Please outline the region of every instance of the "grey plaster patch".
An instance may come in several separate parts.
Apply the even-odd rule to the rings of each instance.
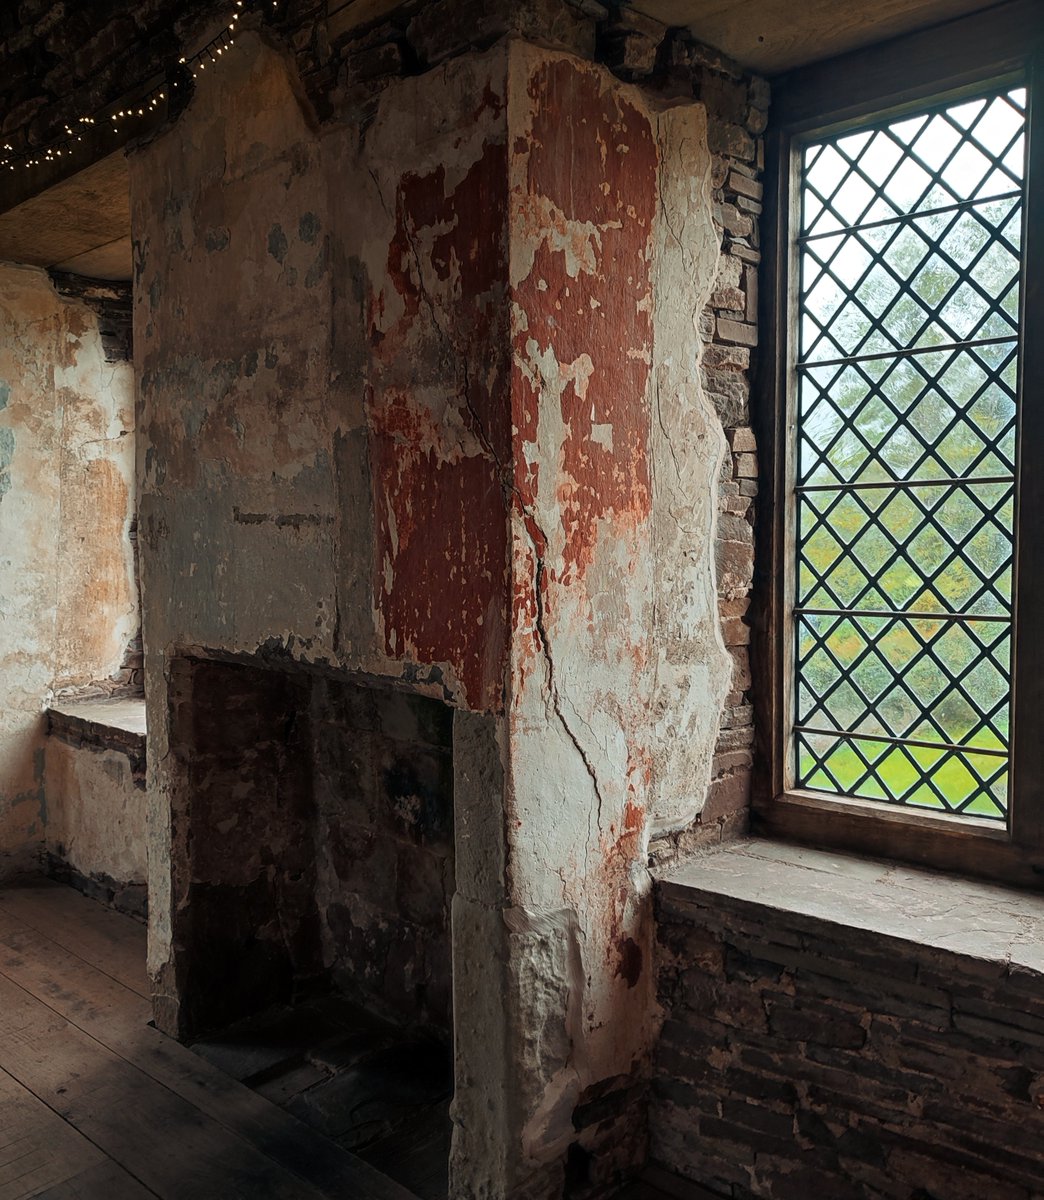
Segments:
[[[314,244],[321,228],[321,222],[318,216],[314,213],[310,211],[302,215],[299,222],[298,232],[301,240],[309,244]]]
[[[274,224],[269,231],[267,245],[269,255],[281,264],[284,262],[288,249],[288,240],[280,224]]]
[[[9,428],[0,428],[0,498],[7,494],[11,487],[11,465],[13,460],[15,445],[15,439],[13,430]]]

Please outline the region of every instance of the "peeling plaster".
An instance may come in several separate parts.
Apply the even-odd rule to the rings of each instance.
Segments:
[[[456,743],[458,893],[453,902],[457,1052],[453,1186],[459,1198],[555,1195],[582,1098],[645,1071],[654,1018],[648,840],[651,825],[692,820],[705,792],[726,679],[713,576],[714,511],[722,432],[699,387],[698,314],[716,270],[704,112],[696,103],[664,108],[594,65],[515,40],[386,86],[365,133],[307,126],[279,56],[249,39],[174,128],[132,158],[137,346],[143,414],[141,522],[146,592],[165,599],[146,615],[151,767],[157,786],[150,806],[151,963],[166,1020],[177,1000],[169,969],[171,908],[181,901],[177,862],[171,875],[171,821],[182,819],[186,784],[166,755],[170,659],[194,648],[281,656],[374,674],[451,701],[467,736]]]
[[[401,110],[385,104],[368,138],[369,170],[384,215],[393,222],[384,263],[372,251],[368,260],[372,369],[368,405],[379,570],[376,606],[387,654],[450,665],[462,705],[495,711],[503,707],[507,533],[502,462],[506,456],[507,375],[503,341],[506,181],[503,106],[490,77],[469,77],[474,68],[455,65],[424,82],[427,107],[445,113],[463,112],[481,114],[482,119],[439,132],[423,146],[417,166],[401,170],[402,148],[417,131],[403,128]],[[480,90],[487,102],[469,109],[466,98]],[[435,145],[439,151],[437,165],[424,169]],[[404,363],[411,364],[408,382],[401,376]]]
[[[573,923],[584,966],[564,1006],[582,1017],[564,1041],[530,1066],[544,1082],[529,1098],[527,1154],[534,1163],[550,1161],[569,1132],[558,1104],[568,1077],[583,1089],[645,1063],[651,1038],[649,881],[645,861],[650,825],[667,796],[691,821],[705,793],[728,672],[723,669],[713,570],[714,503],[723,437],[698,388],[699,335],[693,319],[712,284],[716,262],[704,110],[693,103],[660,111],[597,67],[520,46],[513,58],[509,111],[512,193],[513,424],[515,431],[514,603],[509,786],[510,882],[515,904],[534,914],[571,912]],[[680,751],[672,730],[656,716],[659,703],[680,704],[678,718],[694,744],[679,771],[671,760]],[[686,590],[685,619],[664,619],[672,585]],[[678,672],[671,692],[664,677],[666,661]],[[681,394],[670,408],[664,394],[672,387]],[[679,297],[686,321],[671,318]],[[677,433],[659,422],[679,419]]]
[[[57,689],[79,686],[115,675],[138,622],[132,549],[126,535],[134,509],[134,440],[123,435],[133,426],[133,382],[129,365],[107,363],[96,317],[84,305],[59,298],[44,270],[0,263],[0,412],[0,669],[5,687],[0,729],[0,874],[27,865],[27,857],[42,850],[48,816],[43,774],[43,710]]]

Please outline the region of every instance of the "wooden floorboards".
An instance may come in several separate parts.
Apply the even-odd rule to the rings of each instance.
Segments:
[[[62,886],[41,881],[31,886],[0,888],[0,1200],[73,1200],[132,1200],[152,1196],[167,1200],[315,1200],[329,1195],[361,1200],[411,1200],[410,1193],[151,1027],[144,968],[144,928]]]
[[[95,970],[111,977],[144,999],[150,998],[150,988],[146,967],[146,932],[143,925],[83,896],[72,888],[41,878],[23,881],[18,887],[0,888],[0,912],[92,965]]]
[[[152,1026],[145,963],[145,928],[64,886],[42,879],[0,888],[0,1200],[322,1200],[417,1200],[410,1192]],[[632,1187],[616,1200],[695,1200],[707,1193],[662,1173]],[[424,1153],[424,1130],[415,1129],[414,1146],[399,1146],[393,1154]]]

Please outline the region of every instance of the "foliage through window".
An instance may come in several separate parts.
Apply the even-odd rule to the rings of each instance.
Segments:
[[[1009,87],[806,144],[799,155],[800,208],[794,401],[793,502],[796,508],[794,595],[793,773],[798,788],[1003,821],[1008,809],[1012,703],[1012,639],[1016,456],[1026,90]]]

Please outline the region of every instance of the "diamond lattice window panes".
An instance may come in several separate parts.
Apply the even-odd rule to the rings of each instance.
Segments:
[[[798,788],[1003,821],[1008,809],[1012,679],[1012,638],[1017,402],[1026,92],[1011,87],[804,146],[801,152],[796,384],[793,769]]]

